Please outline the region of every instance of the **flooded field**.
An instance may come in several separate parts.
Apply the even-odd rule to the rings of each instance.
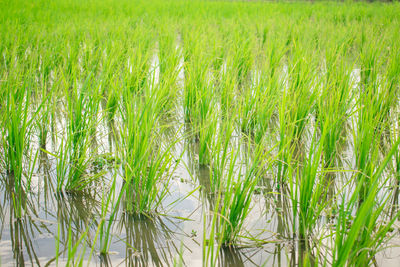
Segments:
[[[399,188],[400,184],[400,102],[400,4],[348,3],[181,1],[87,1],[66,0],[28,1],[1,2],[0,19],[0,266],[367,266],[400,266]]]

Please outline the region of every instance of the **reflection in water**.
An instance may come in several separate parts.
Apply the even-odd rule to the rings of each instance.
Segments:
[[[244,256],[241,251],[237,248],[231,246],[229,247],[223,247],[220,249],[218,262],[219,260],[219,266],[224,267],[240,267],[244,266],[244,262],[243,260]]]
[[[197,162],[196,158],[198,158],[198,153],[199,147],[194,135],[195,131],[191,123],[185,123],[184,126],[184,145],[187,157],[187,161],[188,167],[190,173],[195,173],[198,165]]]
[[[275,197],[276,201],[276,205],[275,209],[277,221],[277,229],[276,227],[277,238],[282,240],[286,239],[291,238],[296,234],[290,230],[292,230],[291,225],[293,225],[293,220],[291,210],[291,206],[289,198],[287,197],[289,192],[286,187],[281,187],[279,192]],[[277,242],[275,246],[274,257],[279,265],[277,266],[282,266],[282,258],[287,256],[282,251],[284,247],[281,242]],[[292,252],[292,256],[296,255]]]
[[[209,166],[199,166],[198,162],[199,150],[199,144],[196,140],[194,133],[195,131],[190,123],[185,123],[185,148],[187,159],[188,171],[194,175],[200,185],[200,189],[201,195],[208,203],[210,210],[213,210],[215,203],[215,199],[216,195],[212,192],[211,185],[211,170]]]
[[[399,202],[400,176],[398,171],[395,176],[394,186],[393,199],[392,203],[391,214],[390,218],[392,219],[394,216],[398,216],[399,206]]]
[[[39,207],[43,205],[38,211],[43,210],[47,212],[51,210],[51,205],[54,204],[54,200],[53,195],[55,191],[54,185],[51,179],[51,161],[50,161],[47,153],[41,150],[39,151],[38,164],[38,169],[39,175],[37,183],[37,187],[35,191],[37,192],[37,206]]]
[[[41,265],[34,249],[35,247],[32,241],[34,240],[33,235],[33,227],[38,228],[25,214],[23,218],[14,219],[12,215],[10,217],[10,232],[13,252],[15,261],[17,266],[25,266],[25,260],[24,253],[26,253],[28,257],[27,260],[38,265]]]
[[[15,194],[16,196],[13,177],[7,176],[3,176],[0,185],[3,198],[1,200],[0,207],[0,221],[2,226],[0,229],[0,240],[2,240],[3,232],[6,220],[8,219],[9,223],[9,229],[5,232],[10,235],[13,256],[16,266],[24,266],[26,262],[30,262],[33,264],[40,265],[39,259],[35,250],[37,248],[33,242],[35,239],[35,233],[50,233],[49,229],[43,224],[38,225],[25,211],[22,215],[15,212],[20,209],[14,205],[22,205],[35,215],[36,213],[34,207],[27,196],[24,191],[21,190],[21,196],[20,200],[24,202],[15,202]]]
[[[118,127],[116,127],[114,119],[110,119],[108,123],[107,122],[108,132],[108,136],[107,134],[108,140],[108,144],[109,150],[108,152],[112,154],[113,152],[114,154],[114,146],[118,146],[116,145],[118,144],[120,139]]]
[[[68,248],[68,243],[72,244],[76,244],[79,240],[84,232],[91,228],[95,232],[98,224],[95,217],[96,214],[100,214],[99,204],[95,196],[88,193],[80,192],[75,193],[61,194],[56,194],[57,206],[58,234],[58,239],[64,247],[64,252],[66,252]],[[87,235],[86,242],[87,240],[89,246],[92,246],[91,235]]]
[[[170,266],[174,257],[178,254],[179,248],[177,244],[173,241],[179,241],[175,234],[171,231],[170,227],[176,227],[176,223],[170,219],[165,217],[162,218],[157,216],[149,217],[142,215],[132,215],[125,213],[121,217],[121,219],[118,224],[119,231],[120,233],[125,232],[126,236],[124,240],[122,240],[126,245],[126,253],[125,266]]]
[[[248,247],[224,246],[220,248],[218,255],[217,266],[224,267],[234,267],[255,266],[266,266],[266,259],[260,253],[263,249],[259,247]]]
[[[99,256],[100,262],[100,266],[103,267],[111,267],[112,265],[111,261],[110,256],[109,254],[100,254]]]
[[[211,184],[211,171],[209,167],[207,166],[199,166],[196,177],[197,176],[200,187],[200,190],[202,194],[203,199],[207,200],[208,202],[209,207],[210,211],[213,211],[215,207],[217,194],[216,193],[212,191]]]
[[[327,202],[331,201],[335,196],[335,187],[336,173],[334,172],[327,172],[323,178],[325,183],[325,188],[327,188],[326,199]]]
[[[276,227],[271,229],[276,235],[275,237],[277,241],[274,246],[274,250],[271,253],[273,258],[271,264],[274,266],[314,266],[315,264],[314,248],[312,242],[309,241],[308,237],[301,238],[296,231],[296,225],[294,221],[292,203],[289,196],[289,192],[286,185],[281,187],[277,193],[273,191],[273,179],[262,179],[262,185],[264,189],[264,195],[267,213],[267,221],[272,221],[276,222]]]

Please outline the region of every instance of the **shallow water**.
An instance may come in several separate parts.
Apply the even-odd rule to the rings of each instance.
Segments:
[[[143,217],[135,217],[124,213],[121,205],[111,226],[111,239],[109,253],[105,256],[100,256],[96,233],[101,219],[101,204],[103,197],[102,193],[108,191],[110,182],[116,174],[116,193],[121,191],[123,180],[118,173],[119,169],[105,163],[106,174],[86,192],[75,194],[56,194],[56,166],[54,157],[40,151],[37,167],[32,179],[30,192],[25,196],[28,212],[20,219],[16,219],[13,213],[12,186],[10,177],[2,173],[0,185],[0,266],[40,265],[44,266],[67,265],[68,253],[68,242],[79,243],[78,250],[86,248],[82,253],[82,261],[85,265],[96,266],[169,266],[182,253],[183,263],[188,266],[202,266],[202,250],[205,214],[209,214],[214,196],[209,193],[209,185],[208,169],[198,165],[198,147],[192,137],[186,137],[182,109],[178,106],[175,118],[169,118],[170,135],[180,131],[181,141],[176,144],[174,151],[176,158],[183,156],[170,184],[170,193],[163,203],[167,216],[157,215],[151,218]],[[257,247],[248,240],[248,246],[221,250],[219,258],[219,266],[294,266],[303,261],[304,243],[297,238],[293,225],[290,200],[285,195],[285,191],[277,192],[274,186],[274,171],[262,178],[252,199],[251,211],[245,223],[245,228],[249,235],[256,239],[265,241]],[[112,153],[116,142],[108,125],[99,125],[96,133],[95,146],[98,155]],[[400,266],[400,248],[392,247],[379,253],[376,259],[379,266]],[[349,133],[349,141],[343,145],[343,149],[340,153],[340,166],[342,170],[352,170],[355,165],[351,137]],[[331,176],[334,181],[329,197],[333,197],[339,188],[344,186],[353,172],[348,171]],[[151,61],[151,79],[157,83],[159,79],[158,59],[155,55]],[[327,232],[331,223],[328,218],[321,217],[316,230],[322,234]],[[49,151],[55,151],[61,142],[49,137],[46,146]],[[65,119],[60,114],[56,126],[56,133],[65,128]],[[184,85],[183,62],[181,59],[178,84],[181,89]],[[236,149],[240,150],[242,137],[240,132],[235,132]],[[320,251],[326,259],[332,258],[328,246]],[[303,147],[299,148],[301,155],[307,148],[310,137],[306,135]],[[356,85],[359,81],[359,69],[354,69],[352,75]],[[273,128],[277,125],[271,125],[271,143],[277,138]],[[398,233],[389,245],[400,245]],[[305,132],[312,132],[312,117]],[[38,149],[37,140],[33,139],[32,151]],[[246,158],[245,151],[240,154],[241,159]],[[165,135],[163,142],[168,142],[169,135]],[[283,67],[283,75],[287,74],[287,68]],[[350,185],[348,195],[354,189]],[[58,251],[60,257],[55,257]],[[127,65],[131,68],[128,60]]]

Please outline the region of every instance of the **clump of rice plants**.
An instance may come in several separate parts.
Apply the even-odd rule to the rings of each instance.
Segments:
[[[295,179],[289,179],[287,182],[289,186],[290,197],[292,201],[293,216],[295,221],[293,225],[294,229],[294,232],[298,231],[299,239],[305,241],[310,238],[322,214],[329,203],[326,201],[322,201],[326,196],[328,192],[327,188],[328,188],[325,178],[325,170],[320,168],[323,157],[322,158],[324,139],[326,136],[328,126],[325,126],[319,139],[317,137],[315,132],[308,153],[301,167],[294,175]],[[303,242],[306,244],[309,242]]]
[[[153,35],[151,31],[143,31],[139,30],[134,32],[133,40],[136,42],[127,49],[127,64],[129,71],[124,72],[125,76],[123,80],[126,82],[125,87],[129,89],[132,92],[139,92],[145,87],[147,82],[151,63],[152,49],[154,45],[153,41]]]
[[[88,77],[80,90],[74,90],[66,93],[67,97],[67,128],[64,136],[61,137],[59,149],[56,156],[57,160],[57,191],[61,190],[72,191],[85,189],[91,181],[97,177],[89,175],[87,171],[92,160],[90,148],[93,139],[95,138],[93,130],[97,123],[97,107],[98,103],[93,96],[88,95],[94,92],[89,91],[91,79],[92,78]],[[78,86],[76,83],[74,86]]]
[[[272,125],[274,114],[275,116],[278,105],[278,97],[280,94],[280,89],[283,85],[279,70],[281,66],[281,62],[285,52],[285,46],[280,44],[278,41],[271,41],[268,46],[265,57],[265,61],[261,64],[260,74],[256,77],[257,81],[255,87],[257,103],[256,103],[255,120],[254,118],[255,126],[253,130],[254,140],[257,144],[260,144],[265,136],[268,128]]]
[[[174,255],[179,254],[176,265],[249,265],[354,266],[383,265],[397,257],[400,179],[399,127],[400,51],[400,6],[396,3],[370,3],[231,1],[166,0],[142,1],[17,0],[0,2],[0,189],[0,256],[3,265],[119,265],[172,265]],[[11,252],[6,245],[12,243]]]
[[[373,168],[372,173],[367,179],[369,179],[367,188],[361,183],[357,183],[356,188],[347,203],[343,201],[340,205],[336,225],[335,237],[333,254],[334,260],[332,266],[341,266],[345,264],[356,265],[367,265],[375,261],[375,256],[382,244],[389,239],[391,235],[392,227],[396,220],[396,216],[391,218],[384,214],[384,210],[390,198],[390,193],[382,193],[382,186],[388,178],[384,179],[380,179],[386,166],[392,158],[393,155],[398,148],[400,140],[396,140],[388,153],[381,163]],[[381,217],[387,219],[383,222],[378,222]],[[356,210],[355,214],[348,214],[351,210]],[[363,199],[360,205],[359,199]]]
[[[23,174],[23,166],[24,154],[29,145],[29,140],[28,136],[30,128],[29,121],[29,99],[23,90],[19,96],[17,92],[10,91],[7,95],[6,108],[7,108],[3,115],[4,126],[7,132],[3,136],[3,148],[5,149],[4,153],[3,162],[5,168],[8,173],[15,177],[17,181],[21,181]],[[22,103],[19,106],[18,103]]]
[[[213,147],[215,144],[215,139],[217,134],[218,124],[218,119],[215,112],[210,110],[207,115],[204,121],[200,124],[198,132],[199,146],[199,164],[205,166],[210,164],[212,159]]]
[[[187,63],[185,61],[185,73],[184,102],[184,106],[185,120],[194,124],[195,125],[199,125],[206,120],[206,117],[213,107],[214,91],[209,69],[209,63],[207,55],[206,55],[199,52],[191,54],[190,59]],[[199,44],[192,49],[200,49]]]
[[[317,93],[315,76],[316,70],[316,63],[312,59],[314,55],[300,44],[295,44],[293,48],[292,60],[290,63],[288,71],[288,85],[285,91],[286,97],[290,102],[287,103],[288,107],[288,117],[291,122],[294,123],[294,138],[293,142],[301,142],[301,140],[303,133],[311,114],[314,112]]]
[[[31,113],[30,106],[30,94],[25,90],[20,90],[14,87],[11,82],[4,86],[5,92],[4,98],[5,102],[0,114],[2,121],[1,128],[2,126],[1,144],[2,152],[1,163],[2,167],[6,172],[7,178],[12,180],[12,184],[14,185],[13,194],[14,207],[17,218],[21,217],[25,209],[23,198],[25,190],[29,190],[31,177],[37,158],[33,151],[29,152],[31,140],[30,137],[34,129],[33,120],[37,111]],[[22,76],[16,71],[13,78],[22,79]]]
[[[124,186],[126,212],[138,214],[150,214],[156,211],[162,204],[162,200],[169,193],[168,184],[176,164],[172,155],[171,150],[175,141],[166,146],[159,142],[159,137],[163,128],[159,125],[160,111],[159,101],[153,93],[144,98],[127,90],[126,94],[130,97],[126,97],[127,101],[125,109],[122,113],[123,124],[121,132],[121,145],[118,149],[122,159]]]
[[[209,205],[212,209],[208,229],[206,224],[207,220],[207,216],[205,216],[204,223],[203,248],[203,261],[207,264],[215,265],[222,250],[228,247],[240,247],[243,238],[247,238],[244,234],[244,224],[251,210],[252,198],[261,173],[265,169],[258,167],[261,165],[269,165],[270,157],[263,158],[263,147],[258,145],[251,163],[247,162],[251,158],[241,159],[239,150],[231,150],[229,146],[232,136],[229,130],[233,123],[228,121],[223,129],[227,135],[218,136],[217,147],[222,149],[214,150],[214,159],[210,176],[212,177],[211,184],[214,184],[215,192],[216,196],[213,205]],[[252,238],[247,237],[251,244]]]
[[[318,100],[317,113],[317,119],[322,130],[324,124],[327,128],[323,144],[324,148],[325,168],[334,167],[334,162],[338,154],[339,149],[339,145],[345,141],[344,139],[346,124],[350,116],[353,107],[352,100],[354,94],[349,67],[345,64],[345,55],[346,51],[344,47],[337,47],[335,46],[326,52],[326,78],[322,86],[321,93]]]
[[[232,26],[237,27],[234,32],[234,36],[230,40],[232,43],[232,52],[231,50],[233,60],[232,61],[234,72],[239,85],[240,86],[244,85],[244,84],[249,78],[254,62],[254,44],[251,36],[246,35],[249,33],[245,29],[238,25],[234,25]]]

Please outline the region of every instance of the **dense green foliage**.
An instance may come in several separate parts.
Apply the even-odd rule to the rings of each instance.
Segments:
[[[133,226],[135,219],[145,226],[171,211],[179,200],[171,200],[170,188],[183,169],[189,173],[193,187],[183,200],[199,190],[203,224],[203,265],[222,264],[225,251],[246,245],[252,247],[283,240],[297,242],[299,258],[288,261],[290,265],[364,266],[376,263],[377,254],[390,244],[399,215],[400,156],[399,152],[400,20],[400,5],[396,3],[217,1],[117,1],[113,0],[95,1],[62,0],[48,1],[0,1],[0,157],[2,180],[7,186],[8,205],[19,223],[28,214],[35,213],[29,200],[33,175],[42,174],[38,156],[44,154],[54,167],[49,173],[54,195],[47,196],[58,203],[92,194],[103,184],[93,221],[88,215],[87,228],[74,226],[74,220],[64,218],[61,207],[57,213],[56,263],[62,253],[70,264],[81,264],[97,251],[105,258],[111,246],[116,221],[126,227],[127,251],[136,251]],[[263,212],[284,225],[276,230],[274,242],[251,231],[252,209],[256,204],[257,194],[270,204]],[[198,174],[205,170],[205,180]],[[165,262],[174,259],[165,255]],[[186,260],[181,254],[179,262]]]

